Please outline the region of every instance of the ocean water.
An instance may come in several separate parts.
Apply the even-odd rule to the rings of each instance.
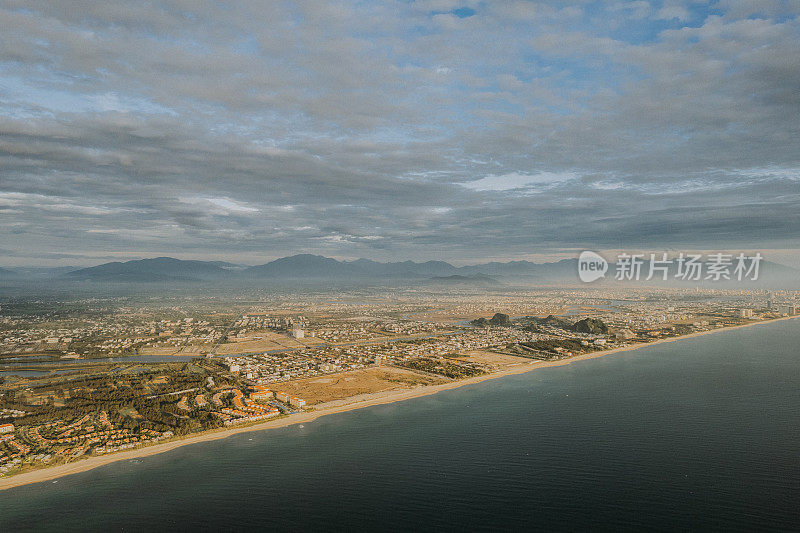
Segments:
[[[417,399],[324,417],[305,425],[237,435],[224,440],[188,446],[161,455],[117,463],[61,479],[0,492],[0,531],[44,530],[53,531],[381,530],[386,531],[462,530],[722,530],[727,531],[800,530],[800,318],[705,336],[485,382]]]

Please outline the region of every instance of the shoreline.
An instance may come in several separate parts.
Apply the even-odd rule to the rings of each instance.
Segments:
[[[513,367],[479,376],[435,385],[422,386],[410,389],[393,390],[366,394],[318,405],[326,407],[248,426],[217,429],[172,441],[85,459],[72,463],[44,468],[0,479],[0,491],[30,484],[53,480],[65,476],[91,470],[111,463],[165,453],[183,446],[224,439],[237,434],[290,426],[310,422],[324,416],[431,395],[445,390],[449,390],[511,375],[523,374],[538,369],[569,365],[575,362],[603,357],[617,353],[631,351],[664,343],[694,338],[715,333],[799,318],[795,315],[780,318],[715,329],[662,339],[654,341],[589,353],[555,361],[532,361],[519,364]]]

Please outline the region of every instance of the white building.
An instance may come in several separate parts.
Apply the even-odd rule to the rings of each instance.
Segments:
[[[306,405],[306,401],[302,399],[295,397],[290,397],[288,401],[288,402],[291,406],[301,408],[305,406]]]

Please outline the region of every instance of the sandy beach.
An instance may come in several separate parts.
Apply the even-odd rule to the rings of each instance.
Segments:
[[[422,386],[405,390],[396,390],[362,395],[318,405],[313,411],[296,414],[283,418],[243,427],[218,429],[175,440],[101,456],[91,457],[71,463],[32,471],[5,478],[0,478],[0,490],[51,480],[64,476],[90,470],[110,463],[164,453],[182,446],[226,438],[236,434],[307,423],[323,416],[430,395],[444,390],[448,390],[510,375],[523,373],[543,368],[567,365],[577,362],[606,356],[617,353],[635,350],[668,342],[673,342],[715,333],[797,318],[796,316],[782,318],[717,329],[664,339],[652,342],[621,347],[550,362],[534,361],[519,364],[505,370],[471,378],[435,385]]]

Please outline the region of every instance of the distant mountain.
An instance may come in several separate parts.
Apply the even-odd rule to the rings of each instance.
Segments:
[[[108,282],[145,282],[168,281],[195,281],[219,279],[229,276],[227,270],[216,264],[211,262],[179,260],[167,257],[159,257],[154,259],[135,260],[124,262],[112,262],[93,267],[81,269],[66,273],[63,277],[75,280],[103,281]]]
[[[457,267],[443,261],[414,262],[410,261],[383,263],[365,259],[342,261],[320,255],[300,254],[278,259],[265,264],[248,267],[226,262],[186,261],[167,257],[111,263],[64,272],[64,267],[0,269],[0,280],[44,280],[49,279],[88,280],[110,282],[201,281],[227,280],[244,282],[249,281],[311,281],[394,282],[486,286],[505,283],[521,283],[527,285],[579,285],[577,258],[548,263],[535,263],[527,261],[494,262]],[[762,260],[758,282],[724,281],[716,282],[704,280],[694,281],[676,279],[677,267],[676,262],[668,269],[668,281],[662,281],[659,276],[650,281],[646,280],[650,267],[649,261],[642,261],[639,281],[616,280],[615,258],[609,257],[610,263],[604,279],[593,282],[589,286],[647,285],[691,287],[748,288],[800,288],[800,271],[777,263]],[[707,262],[703,267],[704,276],[707,269]]]
[[[383,268],[388,272],[399,274],[405,274],[409,277],[426,277],[430,276],[439,277],[454,275],[459,272],[458,268],[444,261],[429,261],[421,263],[417,263],[412,261],[404,261],[406,262],[385,263]]]
[[[66,266],[64,267],[18,267],[9,271],[11,272],[10,277],[14,279],[33,280],[50,280],[58,278],[69,272],[73,271],[77,268],[73,266]]]
[[[292,279],[303,278],[326,279],[380,279],[427,278],[432,276],[451,275],[456,273],[458,269],[448,263],[440,261],[430,261],[422,263],[416,263],[411,261],[388,263],[382,263],[365,259],[360,259],[353,261],[340,261],[322,256],[307,254],[300,254],[279,259],[263,265],[254,266],[246,269],[243,273],[246,277],[269,278],[285,278]]]
[[[338,278],[347,272],[344,264],[334,259],[312,254],[299,254],[278,259],[266,264],[250,267],[243,271],[243,275],[248,277],[267,278]]]
[[[465,266],[460,268],[458,272],[467,275],[478,273],[484,273],[490,276],[499,277],[521,278],[534,283],[547,284],[573,282],[577,281],[577,259],[566,259],[560,261],[548,263],[535,263],[524,260],[505,262],[491,262],[482,264]]]

